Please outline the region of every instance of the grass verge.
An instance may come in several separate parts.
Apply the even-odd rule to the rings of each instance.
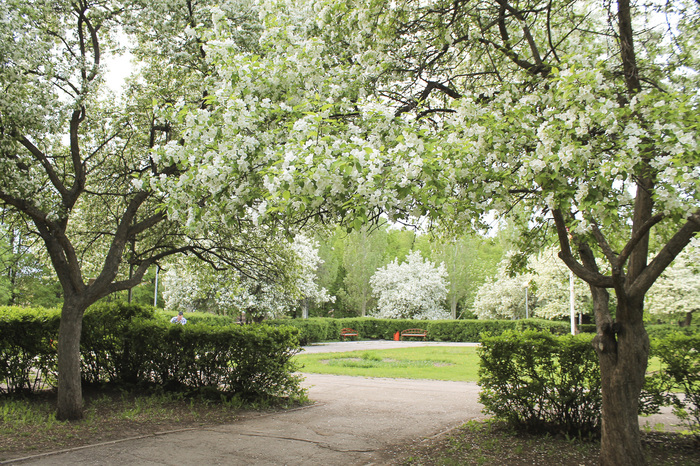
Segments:
[[[406,448],[396,464],[407,466],[488,465],[532,465],[565,466],[574,465],[589,466],[598,465],[600,441],[543,435],[533,435],[515,431],[504,424],[492,421],[471,421],[441,436]],[[695,466],[700,464],[700,450],[692,437],[669,433],[647,432],[641,434],[648,465],[671,466]]]
[[[395,349],[358,351],[334,353],[298,354],[295,358],[296,362],[300,363],[302,372],[371,377],[422,379],[477,382],[478,376],[479,359],[475,347],[449,347],[416,347]]]

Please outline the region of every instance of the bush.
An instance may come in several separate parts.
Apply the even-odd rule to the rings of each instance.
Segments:
[[[206,312],[185,312],[184,314],[188,324],[198,325],[201,324],[213,326],[227,326],[236,323],[234,318],[229,315],[214,314]],[[177,312],[173,311],[156,311],[156,317],[165,322],[169,322],[171,318],[177,315]]]
[[[554,334],[564,335],[570,333],[570,323],[539,319],[517,320],[427,320],[405,319],[379,319],[370,317],[340,318],[319,318],[304,319],[282,319],[267,321],[272,325],[291,325],[300,330],[300,344],[305,345],[316,342],[343,340],[340,336],[340,329],[348,327],[357,330],[359,334],[359,339],[380,339],[391,340],[396,332],[410,328],[422,328],[428,331],[427,340],[434,341],[457,342],[480,342],[482,334],[499,335],[507,330],[546,330]],[[595,326],[588,325],[580,329],[595,333]]]
[[[129,331],[134,322],[155,319],[155,308],[122,302],[101,302],[93,305],[86,311],[83,320],[81,339],[81,375],[84,383],[96,383],[109,382],[135,384],[139,379],[138,373],[141,366],[139,354],[135,354]]]
[[[482,388],[478,400],[485,406],[484,411],[490,413],[514,426],[534,431],[556,432],[576,436],[596,434],[600,431],[600,412],[602,404],[599,369],[597,356],[591,345],[591,335],[567,336],[555,336],[548,332],[528,330],[522,333],[508,331],[499,336],[484,337],[478,350],[480,357],[479,384]]]
[[[695,335],[700,336],[700,325],[693,325],[685,327],[681,327],[676,324],[653,324],[646,327],[650,339],[663,339],[669,336],[680,334],[690,336]]]
[[[266,325],[205,325],[176,325],[156,315],[152,308],[118,302],[96,304],[86,311],[83,322],[81,348],[83,381],[89,383],[105,383],[159,385],[167,389],[204,390],[250,399],[288,397],[299,398],[303,393],[292,357],[299,351],[298,331],[288,326],[271,327]],[[61,312],[36,309],[0,308],[0,382],[7,392],[38,390],[37,381],[46,379],[46,373],[55,377],[56,355],[55,342]]]
[[[35,308],[1,307],[0,312],[0,392],[15,393],[29,392],[51,386],[55,386],[56,374],[56,349],[55,342],[58,329],[60,311],[53,309]]]
[[[680,419],[684,421],[693,435],[700,441],[700,335],[693,336],[677,333],[673,334],[669,333],[665,338],[652,340],[651,351],[652,356],[657,356],[661,361],[661,369],[647,377],[642,397],[642,403],[646,415],[657,411],[660,406],[667,405],[673,406],[673,411]],[[683,394],[678,394],[679,389]]]
[[[296,329],[284,326],[272,327],[265,325],[233,325],[226,327],[175,325],[161,322],[143,321],[132,326],[130,332],[135,351],[139,356],[143,369],[142,380],[155,383],[170,389],[181,389],[186,388],[201,389],[205,388],[250,399],[299,396],[302,392],[299,376],[293,374],[297,369],[291,359],[299,350]]]

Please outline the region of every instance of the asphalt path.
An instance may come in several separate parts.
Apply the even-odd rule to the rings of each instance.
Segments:
[[[159,433],[10,461],[8,464],[41,465],[317,465],[347,464],[354,465],[391,464],[406,445],[439,435],[470,420],[484,418],[478,399],[479,388],[475,383],[422,380],[371,378],[314,374],[304,374],[309,397],[314,403],[307,407],[269,414],[248,413],[230,424]],[[414,346],[466,346],[471,344],[424,342],[367,341],[315,344],[304,348],[305,352],[330,352]]]

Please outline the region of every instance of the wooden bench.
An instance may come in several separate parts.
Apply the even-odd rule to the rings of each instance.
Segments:
[[[343,338],[343,341],[345,341],[347,337],[358,337],[359,335],[357,331],[351,328],[345,328],[341,329],[340,334]]]
[[[411,329],[406,329],[402,331],[401,332],[400,336],[401,338],[406,337],[422,337],[424,341],[427,335],[427,331],[423,329],[417,328],[413,328]]]

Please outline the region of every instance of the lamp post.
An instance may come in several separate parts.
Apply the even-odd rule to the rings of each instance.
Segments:
[[[571,335],[575,335],[576,331],[575,308],[574,299],[575,301],[574,286],[574,275],[572,271],[570,271],[570,311],[571,331]]]
[[[526,319],[530,318],[529,317],[529,311],[528,294],[529,282],[525,282],[523,286],[524,286],[525,290],[525,303]]]
[[[154,296],[154,307],[157,307],[158,299],[158,283],[159,269],[159,265],[156,266],[155,282],[154,287],[155,287]]]

